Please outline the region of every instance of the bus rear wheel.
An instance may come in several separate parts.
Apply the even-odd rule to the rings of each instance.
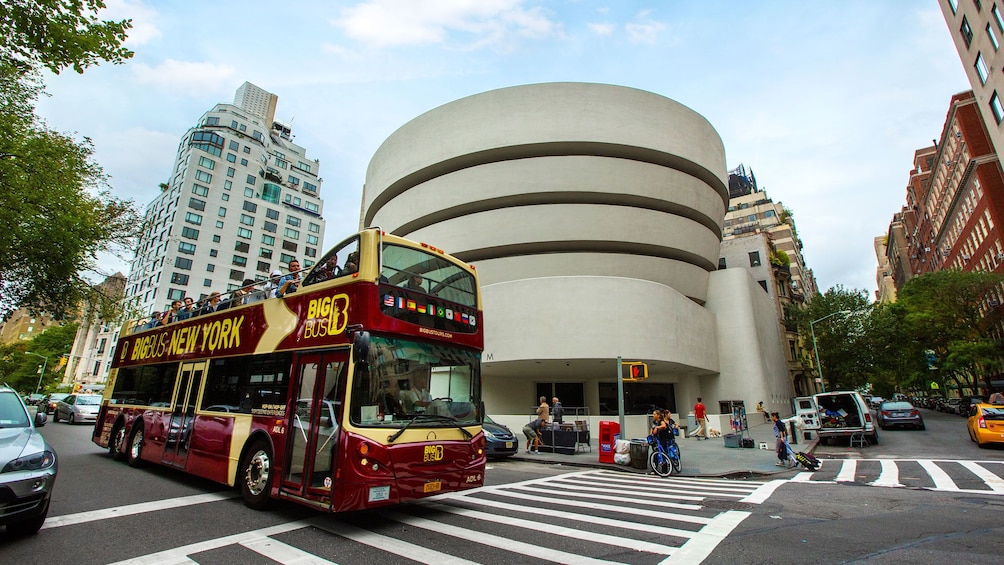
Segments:
[[[253,443],[246,454],[238,472],[238,480],[241,494],[246,506],[258,510],[263,510],[269,507],[271,503],[270,491],[271,475],[271,463],[272,455],[268,444],[263,441],[259,440]]]
[[[118,423],[113,429],[109,443],[109,452],[113,459],[120,462],[126,458],[126,454],[124,449],[124,445],[126,438],[126,434],[125,427],[122,423]]]
[[[144,436],[141,423],[137,422],[138,426],[132,435],[128,446],[127,457],[127,462],[130,466],[135,468],[141,466],[143,462],[142,457],[141,459]]]

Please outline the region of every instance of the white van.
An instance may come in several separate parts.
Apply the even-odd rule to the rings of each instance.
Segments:
[[[870,411],[861,394],[855,391],[837,391],[817,394],[810,397],[796,397],[796,413],[806,430],[815,430],[821,443],[827,446],[832,438],[847,439],[856,432],[861,432],[873,445],[878,443],[877,430]]]

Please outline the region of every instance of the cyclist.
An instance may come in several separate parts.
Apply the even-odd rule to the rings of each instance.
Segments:
[[[656,436],[665,451],[668,452],[671,444],[675,442],[675,436],[679,427],[671,417],[671,412],[668,410],[661,410],[656,409],[653,413],[653,421],[652,435]]]

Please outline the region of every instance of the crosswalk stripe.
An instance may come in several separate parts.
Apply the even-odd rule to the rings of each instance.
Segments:
[[[592,532],[550,524],[546,527],[548,535],[558,535],[579,540],[584,539],[594,542],[647,552],[669,555],[677,548],[673,547],[635,539]],[[535,532],[541,528],[540,522],[492,514],[475,510],[440,504],[431,504],[427,506],[437,510],[475,519],[528,529]]]
[[[917,460],[918,464],[924,469],[934,482],[934,488],[941,490],[946,490],[953,491],[958,490],[958,486],[954,482],[947,473],[932,460]]]
[[[609,564],[614,562],[591,558],[580,555],[552,549],[540,544],[531,544],[470,529],[458,527],[400,513],[391,511],[384,514],[389,518],[405,524],[476,543],[493,547],[507,551],[522,554],[530,558],[548,560],[563,563],[574,563],[586,565],[593,564]]]
[[[186,563],[192,563],[186,556],[193,554],[220,548],[230,545],[236,544],[303,528],[311,524],[307,521],[294,521],[265,528],[199,542],[155,553],[120,561],[111,565],[136,565]]]
[[[880,460],[881,470],[879,477],[874,481],[870,483],[873,486],[898,487],[905,486],[899,483],[899,469],[895,461],[887,460]]]
[[[846,459],[848,460],[843,460],[840,471],[835,479],[838,482],[852,482],[855,480],[857,461],[853,459]]]
[[[154,501],[58,516],[49,516],[43,524],[41,529],[46,529],[138,514],[229,499],[239,495],[233,491],[223,491]]]
[[[524,500],[546,503],[550,505],[557,505],[589,508],[589,509],[610,511],[619,513],[650,517],[663,518],[669,520],[676,520],[701,524],[707,524],[710,520],[709,518],[655,510],[651,510],[629,507],[624,507],[571,500],[556,499],[552,497],[545,497],[530,495],[513,491],[505,490],[503,491],[495,491],[493,494]]]
[[[316,519],[311,522],[313,526],[333,534],[373,548],[405,558],[409,561],[414,561],[431,565],[477,565],[477,563],[458,557],[363,529],[325,517]]]
[[[754,491],[748,496],[742,499],[741,502],[760,504],[770,497],[776,489],[786,482],[786,481],[778,479],[764,484]]]
[[[992,491],[997,492],[1004,492],[1004,479],[991,472],[974,461],[959,461],[959,463],[981,479],[989,486]]]
[[[269,537],[262,537],[241,542],[240,545],[268,558],[286,565],[338,565],[334,563]]]
[[[661,562],[661,565],[701,563],[737,526],[751,514],[750,512],[734,511],[728,511],[716,517],[708,526],[700,531],[698,535],[688,541],[677,551]]]
[[[644,524],[617,519],[602,517],[546,508],[531,506],[525,506],[471,496],[455,497],[452,502],[461,502],[472,505],[536,515],[559,519],[566,519],[576,521],[588,521],[593,524],[613,527],[621,529],[646,532],[654,536],[671,536],[683,538],[689,538],[695,536],[697,531]]]
[[[572,491],[566,494],[576,497],[603,500],[614,502],[637,503],[677,509],[692,510],[699,510],[703,507],[698,504],[691,504],[663,501],[658,499],[675,498],[671,495],[662,495],[658,493],[635,493],[637,496],[611,496],[611,489],[605,489],[585,487],[568,486],[552,484],[543,493],[553,493],[557,490]],[[633,494],[629,491],[620,490],[616,491],[619,495]],[[604,494],[589,494],[591,493],[606,493]],[[699,500],[704,498],[699,496]]]
[[[680,494],[673,492],[667,492],[665,484],[658,487],[651,487],[635,486],[631,484],[611,483],[604,488],[602,487],[595,489],[601,492],[610,492],[615,488],[619,492],[633,492],[643,496],[655,496],[669,499],[691,501],[701,501],[707,497],[687,494]],[[579,487],[585,483],[579,482],[558,480],[546,485],[547,487],[564,488],[568,489],[577,488],[593,488],[591,487]],[[586,484],[597,484],[595,482]]]

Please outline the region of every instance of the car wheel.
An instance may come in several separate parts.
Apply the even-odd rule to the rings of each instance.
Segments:
[[[977,441],[977,444],[979,448],[984,449],[986,448],[988,444]]]
[[[75,424],[75,415],[72,413],[70,413],[67,423],[71,425]]]
[[[119,422],[114,428],[110,437],[109,446],[109,452],[113,459],[117,461],[125,460],[126,454],[123,448],[126,438],[125,426]]]
[[[137,422],[135,431],[133,433],[128,447],[127,458],[127,463],[134,468],[142,466],[143,461],[141,457],[144,438],[142,426],[142,422]]]
[[[918,425],[918,429],[922,431],[926,429],[926,428],[925,424],[922,423]]]
[[[46,519],[49,508],[49,501],[47,501],[45,509],[40,516],[28,520],[11,523],[6,526],[8,534],[19,537],[33,535],[37,533]]]
[[[59,415],[58,410],[53,412],[53,423],[58,423],[59,421]]]
[[[269,507],[271,503],[270,490],[272,475],[272,467],[271,463],[272,455],[268,444],[261,440],[257,440],[251,446],[238,470],[238,480],[241,494],[246,506],[258,510],[263,510]]]

